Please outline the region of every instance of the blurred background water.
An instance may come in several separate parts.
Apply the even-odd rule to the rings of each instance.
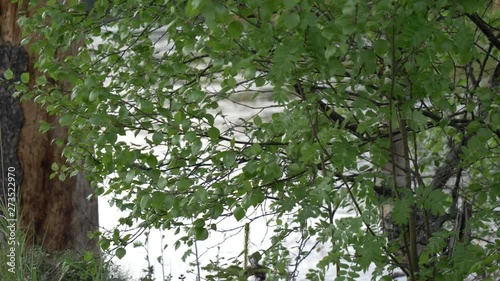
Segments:
[[[182,257],[187,248],[182,245],[176,252],[172,246],[180,236],[175,236],[173,231],[152,230],[149,237],[149,242],[146,246],[149,253],[150,263],[154,265],[156,280],[162,280],[163,270],[166,275],[172,274],[173,280],[178,280],[178,276],[185,275],[187,280],[196,280],[196,268],[191,264],[195,262],[195,256],[190,256],[183,262]],[[207,240],[198,242],[197,246],[201,264],[205,265],[211,261],[215,261],[217,257],[222,258],[227,262],[229,258],[235,258],[244,259],[240,255],[243,250],[243,242],[244,238],[242,229],[230,230],[242,225],[231,217],[219,223],[217,232],[213,232]],[[273,107],[267,108],[274,103],[269,99],[262,97],[254,99],[246,99],[242,97],[237,102],[225,101],[221,102],[220,106],[226,121],[236,122],[241,118],[249,118],[259,112],[264,121],[270,118],[271,114],[279,109]],[[250,253],[259,250],[267,249],[271,244],[270,237],[273,233],[272,227],[266,225],[266,218],[261,218],[252,222],[250,226]],[[147,253],[144,247],[136,248],[129,246],[125,257],[117,262],[136,279],[143,275],[142,270],[147,268],[148,264],[145,260]],[[108,204],[109,197],[99,198],[100,225],[106,229],[110,229],[117,225],[119,217],[124,214]],[[298,280],[305,280],[305,275],[309,268],[314,268],[317,262],[330,250],[325,246],[314,250],[301,264],[298,271],[299,275]],[[288,237],[287,244],[291,250],[297,248],[297,244],[300,239],[298,235]],[[135,138],[131,133],[126,140],[136,143],[142,142],[141,135]],[[164,269],[159,263],[157,257],[162,256],[161,249],[163,245],[168,245],[163,253]],[[351,215],[345,209],[340,209],[337,214],[337,218]],[[327,280],[335,279],[333,264],[328,276]],[[369,280],[369,274],[361,273],[360,280]],[[220,128],[225,127],[220,119],[216,122]],[[139,240],[144,241],[144,234]],[[264,210],[254,210],[259,213]],[[313,242],[310,243],[307,248],[312,246]],[[202,276],[208,272],[202,272]]]
[[[175,236],[173,231],[152,230],[149,235],[148,243],[143,247],[134,248],[131,244],[126,248],[127,253],[121,261],[115,258],[116,262],[136,280],[145,275],[144,271],[148,265],[145,257],[149,256],[150,265],[154,267],[155,277],[158,281],[171,274],[173,280],[180,280],[179,277],[184,276],[186,281],[196,281],[195,255],[191,255],[184,261],[182,257],[187,248],[183,245],[178,250],[174,250],[173,245],[180,236]],[[212,232],[207,240],[196,243],[201,265],[205,265],[218,259],[228,263],[230,258],[237,258],[242,262],[243,241],[244,239],[241,222],[236,222],[232,216],[218,223],[218,232]],[[262,94],[255,98],[252,91],[243,92],[232,95],[231,100],[226,100],[219,102],[220,110],[224,119],[220,118],[216,119],[216,124],[220,130],[224,130],[226,122],[238,123],[242,119],[249,119],[258,114],[264,122],[270,120],[272,113],[281,111],[280,107],[275,106],[270,93]],[[267,225],[265,217],[252,221],[250,228],[250,238],[249,253],[266,249],[271,246],[270,238],[273,233],[273,228]],[[99,198],[100,226],[106,230],[112,229],[118,225],[118,219],[125,215],[108,203],[110,196]],[[314,268],[317,262],[330,251],[327,244],[314,250],[303,260],[298,268],[298,276],[296,280],[305,280],[305,275],[309,268]],[[165,34],[160,30],[151,35],[153,41],[158,42],[156,51],[161,54],[169,47],[161,38]],[[289,236],[285,242],[293,254],[293,249],[297,249],[300,238],[299,234]],[[121,140],[138,144],[145,143],[143,135],[139,134],[136,138],[131,133]],[[336,275],[333,264],[326,276],[326,280],[334,280]],[[353,215],[341,208],[337,213],[337,218]],[[361,275],[358,281],[370,280],[370,273],[357,272]],[[145,235],[141,235],[137,240],[145,242]],[[306,250],[313,246],[314,241],[309,241]],[[262,214],[265,209],[257,209],[255,214]],[[215,91],[220,87],[215,84],[210,87]],[[100,40],[95,38],[94,44],[99,44]],[[209,272],[203,271],[200,279]],[[163,260],[163,268],[160,263],[158,257]],[[156,153],[161,153],[161,146]],[[163,252],[162,247],[166,247]]]

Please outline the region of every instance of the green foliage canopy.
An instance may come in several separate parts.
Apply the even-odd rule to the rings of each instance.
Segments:
[[[264,252],[263,261],[273,268],[274,278],[285,278],[293,269],[290,252],[281,242],[289,233],[299,233],[331,248],[307,275],[310,280],[323,280],[328,267],[336,264],[338,280],[354,280],[372,264],[374,277],[390,278],[385,270],[399,268],[413,280],[461,280],[467,277],[492,278],[498,273],[498,208],[500,192],[499,146],[500,120],[498,85],[500,78],[498,37],[488,35],[498,32],[499,13],[492,10],[492,1],[421,0],[325,1],[299,0],[268,1],[260,0],[222,1],[199,1],[117,0],[97,2],[89,13],[86,4],[71,0],[64,6],[51,1],[20,21],[31,43],[30,49],[39,56],[36,65],[41,74],[29,96],[60,117],[60,124],[68,127],[69,135],[64,152],[69,167],[61,167],[62,175],[83,169],[96,188],[97,195],[112,194],[114,205],[131,213],[119,223],[130,226],[139,220],[149,227],[172,229],[190,228],[182,242],[207,239],[221,218],[232,216],[242,223],[249,220],[252,209],[265,208],[269,224],[276,226],[271,247]],[[276,111],[269,119],[258,115],[217,126],[224,116],[220,103],[238,97],[244,91],[259,97],[271,92]],[[102,237],[101,247],[124,246],[131,236]],[[76,56],[60,57],[74,42],[85,42]],[[339,219],[334,216],[338,208],[350,208],[357,216]],[[127,133],[145,137],[145,145],[123,141]],[[403,185],[398,182],[398,170],[403,170]],[[72,90],[66,93],[61,85],[72,84]],[[381,210],[389,206],[392,211],[388,217]],[[402,144],[402,151],[395,150],[395,142]],[[308,254],[300,249],[300,257]]]

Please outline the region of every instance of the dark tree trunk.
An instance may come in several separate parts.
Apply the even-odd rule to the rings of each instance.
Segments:
[[[28,0],[23,2],[23,7],[18,7],[19,3],[13,3],[9,0],[0,0],[0,78],[8,68],[13,72],[14,76],[12,80],[0,82],[0,117],[3,165],[1,168],[3,184],[8,181],[7,172],[15,169],[15,176],[16,188],[20,197],[17,206],[22,208],[22,215],[21,225],[28,236],[28,240],[42,247],[49,252],[66,249],[84,250],[97,248],[96,241],[88,239],[88,232],[97,230],[98,224],[98,218],[97,199],[93,196],[89,201],[88,196],[93,192],[84,176],[80,174],[63,182],[56,179],[50,181],[51,166],[55,161],[60,167],[64,162],[62,155],[62,147],[56,147],[51,141],[56,138],[66,140],[68,131],[58,125],[58,117],[48,115],[43,107],[31,101],[21,102],[12,96],[14,90],[11,86],[14,81],[19,81],[22,72],[29,72],[32,82],[37,73],[32,66],[37,57],[28,55],[24,47],[20,46],[21,34],[20,30],[16,23],[20,10],[26,10]],[[48,134],[42,134],[37,131],[41,119],[51,124],[53,128]],[[7,188],[6,183],[2,188],[2,199],[6,199]]]
[[[22,174],[20,165],[17,154],[17,147],[23,122],[23,114],[19,100],[13,97],[13,82],[19,81],[21,73],[27,71],[28,57],[26,51],[22,48],[5,43],[0,44],[0,132],[0,169],[2,172],[2,179],[5,184],[0,195],[6,207],[7,203],[8,193],[12,194],[12,187],[22,181]],[[13,80],[7,80],[3,78],[3,74],[7,69],[11,69],[14,74]],[[13,178],[15,181],[10,181],[13,185],[8,186],[8,178]],[[15,202],[18,198],[17,189],[15,191]]]

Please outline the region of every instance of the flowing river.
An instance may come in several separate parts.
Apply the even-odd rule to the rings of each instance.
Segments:
[[[150,264],[154,266],[156,280],[163,280],[163,274],[172,276],[173,280],[177,280],[182,275],[186,276],[186,280],[196,280],[196,259],[194,255],[189,256],[184,262],[181,258],[187,249],[183,245],[176,252],[172,246],[180,236],[175,236],[173,231],[164,231],[154,230],[150,232],[148,244],[143,247],[134,248],[131,244],[127,249],[127,255],[117,263],[132,275],[135,281],[144,275],[143,270],[147,268],[148,264],[145,258],[149,255]],[[211,234],[208,239],[197,243],[197,249],[201,265],[216,261],[218,257],[221,262],[230,262],[229,258],[237,258],[242,261],[243,242],[244,238],[241,223],[237,223],[232,217],[221,221],[218,225],[218,231]],[[221,109],[227,121],[237,122],[241,117],[245,119],[259,113],[263,120],[270,119],[271,114],[280,108],[270,107],[274,103],[265,97],[243,100],[244,96],[238,102],[225,101],[220,103]],[[262,218],[252,222],[250,226],[250,242],[249,253],[268,248],[271,244],[269,239],[273,232],[272,227],[266,225],[266,220]],[[119,217],[125,215],[107,203],[108,198],[100,198],[99,206],[100,220],[100,225],[106,229],[111,229],[118,224]],[[305,280],[305,275],[309,268],[314,268],[316,263],[329,252],[328,246],[316,248],[301,264],[298,268],[298,280]],[[287,244],[292,252],[301,237],[297,236],[288,238]],[[335,276],[333,265],[325,280],[334,280]],[[141,141],[141,136],[134,138],[131,133],[127,140],[136,143]],[[337,218],[351,215],[345,210],[339,210]],[[362,276],[357,280],[369,280],[370,274],[357,272]],[[157,261],[160,255],[163,260],[163,266]],[[225,127],[219,119],[218,127]],[[145,241],[144,234],[138,241]],[[202,278],[209,272],[202,271]],[[255,212],[262,212],[262,210],[255,210]],[[160,250],[166,246],[165,251]]]
[[[127,253],[122,260],[114,259],[118,264],[136,280],[145,275],[144,271],[148,266],[147,257],[149,257],[150,265],[154,267],[154,275],[157,281],[163,280],[171,274],[172,278],[164,280],[176,280],[197,281],[197,272],[195,251],[198,252],[199,261],[202,266],[217,260],[221,262],[230,264],[232,259],[243,260],[242,254],[244,238],[242,224],[237,222],[231,217],[218,222],[218,232],[212,232],[207,240],[196,243],[196,248],[192,247],[193,254],[183,260],[183,255],[187,248],[182,245],[178,250],[174,250],[173,245],[181,235],[175,236],[173,231],[152,230],[148,237],[148,243],[143,247],[134,247],[130,245],[126,248]],[[216,120],[218,127],[222,130],[225,126],[225,122],[233,122],[238,123],[241,118],[247,119],[259,114],[264,122],[270,119],[272,113],[282,110],[275,105],[270,96],[262,95],[251,99],[252,92],[236,94],[233,100],[219,102],[220,108],[224,116],[224,121],[220,118]],[[253,221],[250,225],[249,253],[266,249],[271,246],[270,238],[273,233],[273,228],[267,225],[265,217]],[[99,203],[100,225],[103,229],[108,230],[112,229],[118,225],[118,219],[126,215],[108,203],[110,197],[101,197]],[[296,272],[298,281],[305,280],[305,275],[310,268],[315,268],[316,263],[324,256],[328,254],[329,249],[328,245],[316,247],[299,265]],[[286,243],[292,253],[297,250],[300,239],[298,234],[287,238]],[[139,144],[144,142],[144,136],[135,137],[131,134],[122,140]],[[326,275],[326,280],[333,281],[335,277],[334,264]],[[360,276],[358,280],[370,280],[371,273],[358,272]],[[338,210],[337,218],[353,215],[344,210]],[[310,249],[315,243],[310,240],[304,249]],[[262,208],[255,210],[254,216],[266,211]],[[156,41],[162,33],[152,34],[152,39]],[[201,270],[201,281],[209,272]],[[142,235],[137,241],[145,242],[146,235]],[[167,46],[160,46],[159,51],[165,50]],[[292,254],[292,263],[296,262]],[[163,265],[158,261],[163,259]],[[217,85],[212,85],[216,89]]]

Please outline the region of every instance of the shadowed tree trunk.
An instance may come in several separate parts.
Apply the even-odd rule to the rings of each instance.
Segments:
[[[28,235],[28,240],[43,247],[49,252],[65,249],[87,250],[97,248],[96,241],[88,239],[88,232],[97,230],[98,224],[97,198],[88,199],[92,191],[84,176],[80,174],[72,178],[68,178],[63,182],[56,179],[50,181],[51,165],[55,162],[63,165],[62,147],[57,147],[51,140],[58,139],[67,140],[67,130],[59,126],[57,117],[48,115],[43,107],[31,101],[20,101],[12,96],[14,90],[10,87],[14,81],[19,81],[22,72],[30,72],[31,82],[36,75],[33,65],[36,60],[35,55],[28,55],[24,47],[20,46],[21,32],[16,23],[21,11],[26,11],[28,1],[24,1],[21,8],[10,0],[0,0],[0,78],[8,68],[14,73],[13,77],[10,81],[3,80],[0,85],[0,121],[2,137],[2,179],[5,183],[7,170],[15,170],[15,176],[17,192],[20,197],[22,212],[22,218],[21,225]],[[51,124],[53,129],[48,134],[42,134],[37,131],[41,119]],[[5,200],[5,189],[2,196]],[[72,51],[76,52],[76,45]]]

